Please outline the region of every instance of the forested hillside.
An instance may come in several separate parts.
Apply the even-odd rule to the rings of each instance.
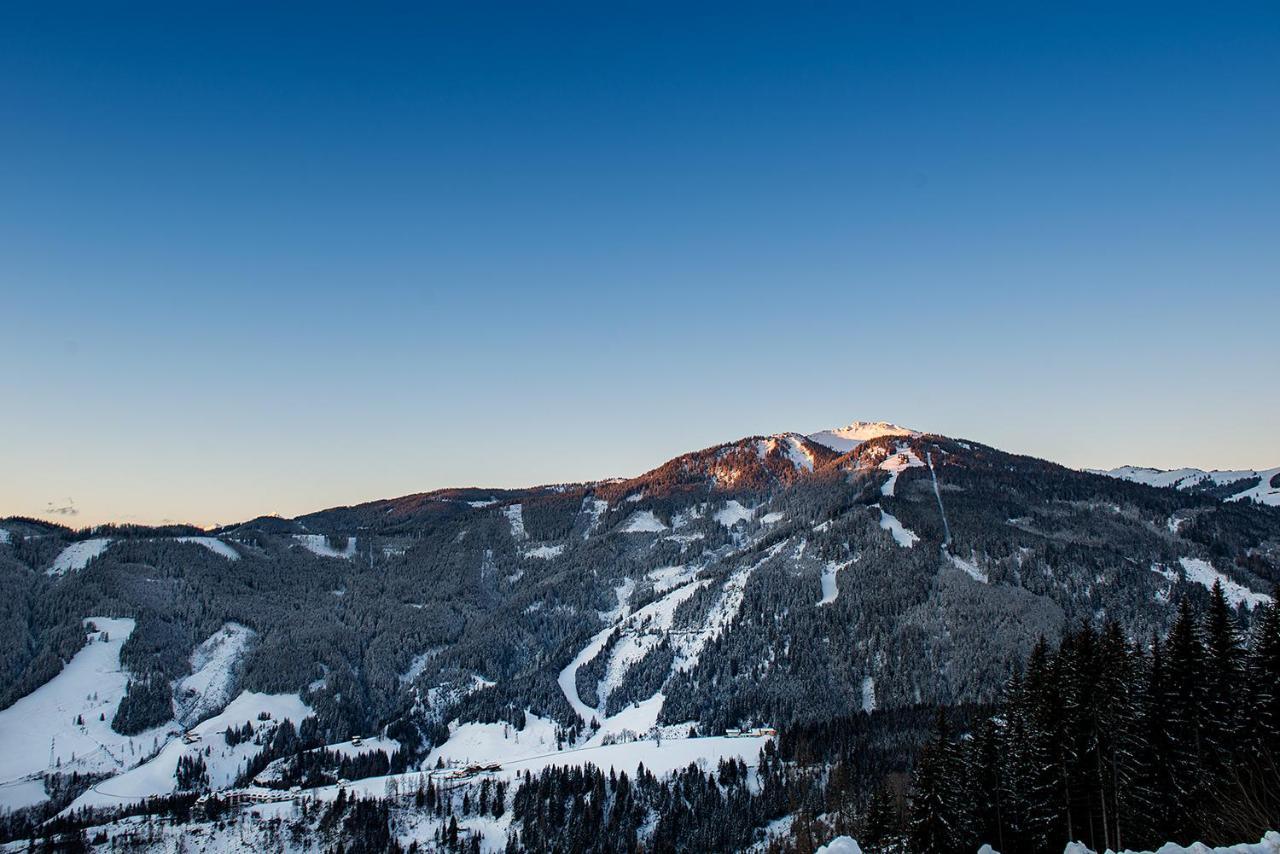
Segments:
[[[769,822],[799,840],[806,822],[863,821],[864,802],[887,773],[906,774],[939,706],[953,707],[952,727],[976,720],[963,749],[937,746],[923,758],[963,753],[992,727],[990,707],[1026,705],[1033,672],[1079,665],[1082,643],[1119,654],[1142,679],[1171,656],[1150,644],[1210,604],[1246,637],[1261,632],[1280,570],[1280,508],[1082,472],[974,443],[876,424],[853,430],[752,437],[679,457],[637,478],[512,490],[455,489],[327,510],[294,519],[266,517],[219,529],[112,527],[78,531],[27,519],[0,520],[0,749],[9,713],[67,706],[59,697],[91,697],[31,735],[40,748],[17,752],[1,770],[0,805],[13,810],[11,835],[55,814],[142,808],[150,800],[248,786],[326,785],[416,770],[586,750],[573,772],[540,767],[506,776],[502,840],[514,821],[553,849],[564,817],[540,815],[541,791],[565,786],[614,796],[623,779],[585,767],[642,738],[706,747],[709,767],[666,782],[628,770],[626,798],[672,825],[627,819],[614,838],[662,841],[667,829],[705,821],[701,847],[725,851],[757,842]],[[1007,828],[1010,851],[1062,826],[1099,846],[1141,837],[1115,802],[1088,808],[1072,802],[1071,817],[1020,818]],[[817,761],[858,796],[833,814],[827,782],[816,793],[800,767]],[[773,728],[763,759],[705,737],[750,728]],[[90,685],[90,658],[119,661],[119,689]],[[734,820],[704,819],[722,807],[702,805],[681,818],[668,785],[685,786],[684,803],[723,801]],[[997,826],[963,806],[966,845]],[[456,805],[464,842],[486,811]],[[96,618],[120,626],[114,639],[91,623]],[[913,824],[899,829],[917,843],[922,832]],[[1145,689],[1124,695],[1140,710]],[[1129,718],[1129,705],[1105,712]]]

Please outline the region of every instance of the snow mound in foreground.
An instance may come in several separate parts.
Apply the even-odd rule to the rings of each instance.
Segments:
[[[1280,854],[1280,834],[1275,831],[1268,831],[1258,843],[1247,843],[1221,847],[1210,847],[1198,842],[1186,847],[1169,842],[1154,852],[1146,851],[1140,852],[1126,849],[1118,854]],[[833,838],[828,844],[817,849],[816,854],[862,854],[859,844],[847,835]],[[1064,850],[1064,854],[1097,854],[1081,843],[1069,843]],[[978,850],[978,854],[1000,854],[987,843]]]
[[[1221,847],[1211,847],[1198,842],[1188,846],[1182,846],[1175,843],[1167,843],[1154,852],[1146,851],[1140,852],[1126,849],[1118,854],[1280,854],[1280,834],[1275,831],[1268,831],[1258,843],[1245,843]],[[1093,850],[1078,842],[1068,844],[1064,850],[1064,854],[1095,854]],[[999,854],[989,845],[983,845],[978,854]]]
[[[842,836],[832,839],[828,844],[818,848],[815,854],[862,854],[862,850],[856,841],[848,836]]]

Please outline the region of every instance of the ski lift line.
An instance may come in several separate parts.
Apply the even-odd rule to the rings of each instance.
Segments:
[[[951,536],[943,502],[940,494],[940,490],[930,452],[926,451],[926,457],[932,478],[935,495],[937,500],[944,529],[944,539],[942,546],[944,551],[949,547],[951,540]]]

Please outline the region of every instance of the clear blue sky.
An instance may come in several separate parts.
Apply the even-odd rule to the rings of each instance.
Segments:
[[[270,511],[286,513],[451,485],[514,485],[638,473],[682,451],[753,433],[827,428],[854,419],[886,419],[1079,465],[1250,467],[1280,463],[1280,5],[1268,4],[719,4],[352,4],[345,9],[311,4],[6,4],[0,12],[0,516],[75,505],[74,526],[110,519],[228,521]]]

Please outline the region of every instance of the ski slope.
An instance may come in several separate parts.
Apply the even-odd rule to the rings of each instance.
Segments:
[[[136,626],[132,619],[93,618],[85,622],[98,630],[89,634],[89,642],[50,680],[0,713],[0,807],[17,808],[45,801],[39,779],[47,772],[114,773],[138,763],[159,748],[172,728],[162,727],[130,737],[112,731],[111,722],[126,691],[129,675],[120,665],[119,651]]]
[[[207,766],[210,786],[217,789],[230,787],[247,761],[264,748],[253,739],[229,747],[223,734],[228,727],[241,727],[248,721],[257,732],[272,730],[282,720],[289,719],[296,725],[311,714],[310,708],[296,695],[286,694],[276,695],[242,692],[221,713],[194,726],[191,731],[199,735],[201,739],[189,745],[175,733],[155,757],[136,767],[96,784],[74,801],[63,814],[85,807],[106,808],[137,802],[153,796],[169,794],[176,790],[176,770],[181,756],[202,756]],[[269,720],[260,720],[261,715],[269,715]]]

